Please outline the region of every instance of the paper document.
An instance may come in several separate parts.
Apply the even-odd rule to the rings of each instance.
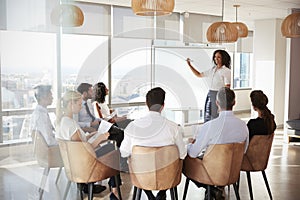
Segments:
[[[101,134],[108,132],[108,131],[111,127],[113,124],[104,120],[101,120],[101,122],[98,129],[98,133],[102,133]]]
[[[93,143],[97,137],[98,137],[102,134],[106,133],[110,129],[113,124],[108,122],[104,120],[101,120],[97,133],[90,138],[89,138],[88,142],[91,143]]]

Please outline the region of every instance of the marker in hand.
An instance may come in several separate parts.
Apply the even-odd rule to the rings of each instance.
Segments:
[[[186,61],[191,62],[192,62],[194,61],[189,58],[187,58]]]

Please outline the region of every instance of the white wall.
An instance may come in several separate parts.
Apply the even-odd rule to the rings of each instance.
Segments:
[[[274,105],[274,113],[276,114],[276,118],[278,125],[283,125],[285,121],[284,118],[284,111],[285,99],[284,92],[285,94],[286,76],[286,39],[282,36],[281,31],[281,24],[283,20],[279,19],[276,19],[276,25],[275,52],[275,68],[276,70],[275,75],[274,90],[275,88]]]
[[[284,125],[284,104],[285,82],[285,65],[286,55],[285,57],[286,47],[285,49],[286,42],[285,38],[282,37],[280,31],[281,24],[281,20],[277,19],[270,19],[268,20],[259,20],[255,22],[254,47],[254,54],[253,85],[253,89],[258,89],[263,91],[268,96],[269,100],[268,106],[272,113],[274,113],[276,122],[278,126]]]
[[[236,90],[234,91],[236,95],[236,103],[233,109],[235,111],[249,111],[251,109],[250,92],[252,91],[251,89],[247,90],[243,90],[245,89],[241,90]]]

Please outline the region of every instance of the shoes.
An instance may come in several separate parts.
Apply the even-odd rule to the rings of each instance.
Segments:
[[[105,189],[106,191],[106,186],[98,185],[93,185],[93,193],[95,194],[103,192]],[[87,184],[83,184],[82,187],[82,191],[87,194],[88,192],[88,186]]]
[[[110,195],[110,200],[118,200],[118,199],[112,191]]]

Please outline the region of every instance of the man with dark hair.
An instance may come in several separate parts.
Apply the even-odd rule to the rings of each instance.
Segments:
[[[218,144],[222,144],[240,142],[246,142],[245,147],[245,153],[248,147],[249,137],[248,129],[245,122],[238,118],[234,116],[232,109],[235,104],[235,95],[234,91],[227,87],[224,87],[218,90],[216,103],[218,108],[219,114],[217,118],[207,122],[200,128],[196,134],[196,138],[190,138],[189,141],[190,143],[187,148],[189,156],[193,158],[197,157],[201,159],[205,153],[206,150],[209,145]],[[213,188],[213,194],[220,196],[220,192],[217,188]],[[198,187],[207,187],[203,184],[199,183],[195,182]]]
[[[164,109],[165,92],[161,87],[157,87],[152,89],[147,93],[146,98],[146,104],[149,110],[147,115],[139,119],[133,121],[124,129],[125,136],[120,148],[122,158],[123,157],[129,157],[132,152],[132,147],[136,145],[145,146],[161,146],[174,145],[174,144],[178,147],[180,158],[184,159],[186,155],[186,148],[182,136],[182,128],[174,122],[170,121],[161,115],[161,111]],[[145,191],[149,199],[166,199],[166,190],[162,191],[159,191],[155,198],[151,191]]]
[[[94,112],[93,107],[91,101],[93,94],[93,89],[91,84],[87,83],[81,83],[76,90],[82,94],[82,99],[83,99],[82,103],[82,107],[78,115],[78,123],[82,130],[86,132],[92,132],[97,131],[102,119],[98,118],[96,118]],[[108,131],[110,135],[108,139],[117,141],[117,146],[119,147],[124,137],[124,132],[123,130],[108,122],[105,123],[110,124],[110,127]]]
[[[147,93],[146,98],[146,102],[148,107],[150,111],[153,111],[160,112],[160,109],[164,106],[165,92],[164,90],[158,87],[156,88],[154,88]]]
[[[94,114],[93,105],[92,107],[91,99],[93,94],[92,85],[88,83],[82,83],[77,87],[77,91],[81,93],[83,101],[82,102],[82,108],[79,113],[78,116],[78,123],[82,130],[86,132],[92,132],[97,131],[98,128],[101,120],[96,118]]]
[[[34,131],[39,131],[43,136],[49,147],[50,146],[58,145],[58,144],[55,138],[55,130],[53,126],[48,113],[47,106],[51,105],[53,101],[53,98],[50,85],[39,85],[35,87],[34,86],[35,93],[34,91],[34,95],[36,99],[38,104],[33,112],[31,116],[30,126],[30,130],[32,134]]]

